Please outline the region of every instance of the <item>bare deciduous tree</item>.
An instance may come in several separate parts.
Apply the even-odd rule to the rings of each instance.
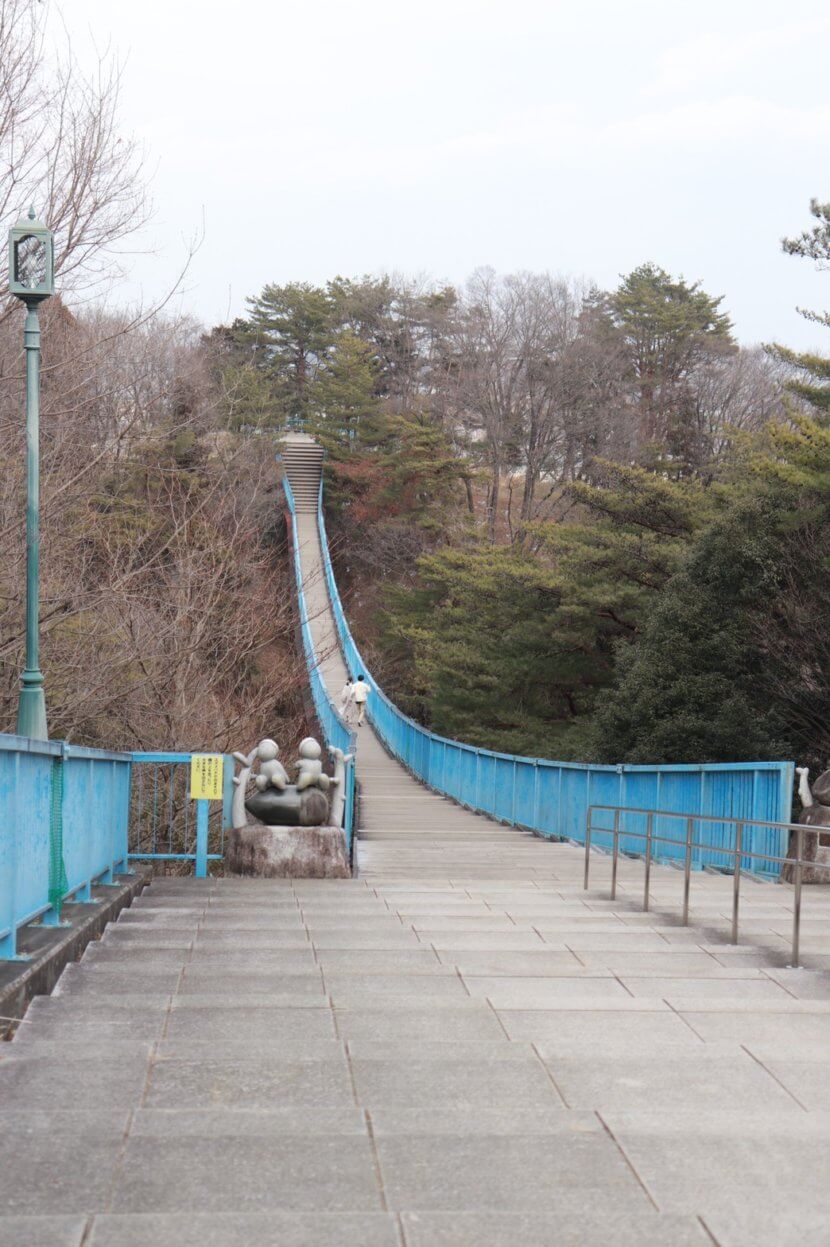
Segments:
[[[85,74],[78,65],[66,35],[53,38],[47,7],[34,0],[0,0],[0,222],[21,214],[30,202],[55,232],[55,260],[63,291],[92,287],[111,280],[118,245],[146,222],[148,207],[138,146],[118,131],[121,68],[107,53],[101,56],[93,74]],[[0,302],[0,318],[10,315],[12,304],[5,295]],[[0,286],[5,291],[4,269],[0,267]]]

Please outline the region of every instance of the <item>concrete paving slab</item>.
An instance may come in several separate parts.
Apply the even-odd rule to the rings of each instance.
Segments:
[[[109,941],[89,943],[80,961],[80,965],[97,965],[117,968],[128,973],[144,969],[157,970],[161,969],[180,970],[188,959],[192,942],[185,946],[174,948],[157,947],[145,942],[138,942],[114,944]]]
[[[81,964],[72,964],[65,968],[54,991],[54,996],[97,996],[107,1000],[117,995],[167,998],[176,988],[182,972],[177,968],[154,970],[129,966],[100,965],[95,967],[95,973],[88,973]]]
[[[204,997],[215,995],[228,997],[284,994],[319,996],[324,994],[322,977],[319,970],[299,971],[293,973],[265,970],[212,969],[200,966],[189,966],[182,977],[178,994],[182,997],[198,995]]]
[[[657,1104],[664,1113],[677,1112],[692,1104],[699,1113],[708,1109],[746,1111],[753,1108],[775,1112],[802,1113],[801,1105],[757,1062],[745,1053],[738,1051],[728,1058],[704,1045],[697,1048],[693,1060],[688,1055],[666,1054],[658,1062],[652,1057],[643,1058],[633,1055],[610,1058],[592,1055],[579,1059],[556,1055],[546,1057],[546,1063],[567,1104],[573,1108],[604,1113],[644,1110]]]
[[[458,999],[464,1000],[470,995],[456,974],[423,975],[418,973],[402,972],[395,974],[370,974],[366,973],[346,974],[342,970],[324,975],[325,987],[336,1008],[365,1004],[370,1007],[373,1002],[392,996],[419,999],[434,999],[451,1002]]]
[[[129,1127],[130,1109],[96,1109],[88,1107],[64,1107],[59,1104],[45,1109],[3,1107],[2,1118],[2,1130],[5,1135],[33,1135],[44,1132],[69,1140],[82,1140],[90,1138],[119,1140],[125,1136]]]
[[[423,1107],[430,1106],[448,1108],[479,1102],[516,1113],[525,1105],[537,1105],[547,1102],[559,1106],[560,1101],[542,1062],[532,1053],[523,1060],[493,1061],[467,1059],[463,1061],[441,1059],[401,1061],[353,1058],[351,1063],[358,1101],[371,1111],[382,1106]]]
[[[148,1062],[144,1057],[115,1056],[111,1059],[65,1057],[57,1063],[53,1056],[27,1055],[14,1053],[0,1060],[0,1101],[4,1113],[13,1108],[31,1108],[48,1109],[57,1105],[73,1105],[80,1102],[87,1108],[105,1110],[126,1107],[137,1102],[146,1081]]]
[[[384,950],[326,950],[317,948],[316,952],[318,964],[322,970],[326,984],[342,975],[351,977],[357,975],[388,975],[402,972],[406,974],[454,976],[454,967],[443,964],[432,947],[417,948]]]
[[[181,1139],[152,1136],[130,1137],[116,1183],[111,1206],[113,1212],[143,1213],[149,1208],[159,1212],[227,1212],[231,1207],[248,1213],[269,1210],[383,1211],[369,1141],[358,1137],[333,1135],[324,1137],[246,1138],[194,1138],[183,1148]]]
[[[568,1132],[566,1147],[561,1136],[404,1136],[378,1135],[376,1142],[385,1194],[391,1208],[411,1210],[515,1210],[523,1213],[547,1210],[575,1213],[596,1198],[612,1202],[622,1220],[630,1212],[645,1212],[649,1207],[649,1200],[612,1141],[606,1134]]]
[[[788,994],[784,988],[766,976],[753,976],[751,971],[747,977],[712,978],[692,977],[648,977],[628,976],[621,978],[621,982],[634,997],[654,996],[677,1002],[689,1000],[704,1000],[721,999],[732,1003],[737,996],[746,1002],[773,1001],[783,1002]],[[675,1007],[681,1009],[687,1006],[677,1003]]]
[[[310,944],[301,949],[268,948],[249,948],[239,949],[206,947],[196,944],[187,961],[189,977],[199,972],[211,973],[216,975],[253,973],[290,975],[297,973],[307,975],[316,973],[318,968],[312,948]]]
[[[0,1242],[6,1247],[80,1247],[88,1219],[84,1216],[10,1216],[0,1215]]]
[[[215,949],[224,949],[241,952],[260,949],[273,950],[293,949],[298,950],[308,950],[312,945],[305,927],[294,931],[261,931],[240,930],[234,929],[200,929],[196,934],[193,944],[194,949],[207,951]]]
[[[115,1058],[139,1058],[147,1063],[156,1048],[156,1043],[148,1040],[104,1037],[91,1030],[81,1037],[73,1038],[60,1037],[52,1038],[42,1037],[40,1031],[20,1025],[13,1041],[7,1045],[0,1046],[0,1062],[7,1056],[18,1055],[46,1057],[53,1061],[60,1061],[66,1057],[90,1059],[99,1056],[107,1060]]]
[[[573,1214],[553,1213],[530,1214],[489,1212],[485,1214],[474,1212],[435,1213],[409,1212],[402,1213],[402,1223],[407,1247],[485,1247],[553,1247],[627,1247],[712,1247],[712,1240],[696,1217],[660,1217],[656,1212],[628,1213],[622,1218],[614,1210],[598,1213],[591,1208]]]
[[[707,1214],[705,1223],[715,1241],[722,1247],[826,1247],[828,1240],[828,1215],[795,1207],[758,1212],[749,1209],[738,1212],[718,1212]]]
[[[105,929],[100,942],[102,947],[122,947],[133,946],[159,948],[188,949],[193,943],[194,933],[192,928],[183,928],[178,930],[158,929],[148,933],[144,928],[136,924],[126,927],[119,924],[111,924]]]
[[[221,1010],[208,1006],[197,1008],[175,1008],[170,1015],[164,1042],[168,1048],[181,1047],[185,1049],[192,1043],[199,1041],[215,1046],[216,1055],[221,1055],[229,1045],[240,1041],[254,1051],[267,1052],[273,1044],[277,1047],[292,1044],[301,1047],[309,1043],[335,1040],[333,1017],[330,1009],[301,1009],[261,1007],[244,1007]]]
[[[470,932],[492,932],[516,930],[516,925],[506,916],[494,914],[484,916],[431,916],[413,920],[411,926],[420,933],[422,938],[432,940],[433,934],[469,931]]]
[[[596,1114],[568,1111],[560,1099],[545,1099],[533,1104],[522,1102],[512,1107],[478,1102],[461,1105],[408,1107],[399,1105],[380,1106],[367,1113],[375,1139],[385,1136],[409,1138],[439,1136],[455,1139],[472,1138],[510,1137],[529,1139],[541,1136],[555,1136],[563,1149],[567,1149],[571,1135],[602,1133],[603,1128]]]
[[[786,1055],[780,1052],[777,1059],[770,1059],[769,1055],[757,1057],[763,1067],[807,1109],[811,1111],[830,1111],[830,1070],[826,1051],[820,1060],[804,1060],[804,1052],[798,1053],[790,1051]]]
[[[769,978],[790,994],[801,1000],[830,1000],[830,974],[820,971],[805,969],[791,969],[773,968],[766,971]]]
[[[503,951],[439,950],[437,954],[444,965],[456,968],[465,979],[472,976],[487,977],[516,977],[563,976],[569,974],[584,974],[586,966],[571,952],[537,949],[530,951]]]
[[[680,1016],[667,1010],[660,1012],[607,1012],[600,1023],[595,1012],[527,1010],[500,1010],[498,1016],[511,1040],[532,1043],[543,1056],[559,1053],[566,1056],[580,1056],[586,1051],[598,1056],[657,1055],[674,1050],[683,1051],[691,1061],[703,1041]]]
[[[449,932],[430,929],[419,931],[420,939],[440,952],[465,951],[496,952],[524,950],[536,950],[547,951],[541,936],[535,930],[520,930],[515,929],[492,932]]]
[[[456,1007],[436,1009],[434,1000],[416,1007],[352,1008],[335,1010],[335,1020],[338,1032],[344,1040],[373,1039],[386,1041],[404,1039],[416,1041],[495,1040],[504,1038],[504,1032],[494,1012],[483,1002],[468,1002],[472,1007]]]
[[[625,979],[629,977],[690,977],[699,978],[762,977],[760,969],[741,957],[736,964],[724,965],[714,957],[702,951],[689,951],[682,945],[659,952],[603,952],[580,950],[579,959],[586,967],[594,969],[603,968]]]
[[[206,914],[200,925],[200,932],[208,933],[225,930],[261,932],[266,931],[275,931],[296,932],[302,929],[303,924],[299,911],[295,914],[288,912],[282,915],[275,912],[259,915],[235,914],[231,911],[223,910]]]
[[[427,949],[431,946],[422,942],[413,930],[401,928],[386,928],[381,932],[355,932],[342,927],[324,930],[316,929],[313,936],[313,946],[318,953],[329,951],[344,951],[414,949]]]
[[[487,998],[496,1009],[550,1008],[561,1002],[578,1000],[606,1005],[617,1000],[627,1000],[632,998],[622,983],[609,975],[585,970],[577,976],[543,978],[527,976],[519,978],[465,976],[463,982],[473,998]]]
[[[533,1046],[528,1042],[511,1042],[503,1033],[500,1038],[493,1040],[387,1040],[357,1039],[349,1041],[347,1045],[349,1054],[352,1058],[374,1061],[396,1061],[404,1064],[413,1061],[504,1061],[524,1061],[533,1055]]]
[[[291,1106],[280,1104],[275,1107],[248,1109],[239,1106],[230,1108],[214,1105],[204,1109],[190,1110],[177,1107],[136,1109],[130,1124],[130,1135],[177,1138],[183,1140],[190,1138],[247,1138],[254,1139],[289,1136],[368,1135],[365,1112],[353,1105],[334,1107]]]
[[[30,1216],[36,1208],[38,1215],[66,1216],[90,1213],[105,1208],[123,1146],[122,1137],[98,1137],[92,1134],[76,1137],[43,1132],[8,1131],[4,1128],[0,1133],[0,1215]]]
[[[123,1004],[120,998],[97,1001],[99,1008],[91,1009],[89,1000],[73,1001],[66,998],[38,997],[30,1004],[25,1023],[18,1028],[18,1035],[37,1036],[47,1039],[79,1041],[101,1039],[133,1039],[152,1042],[160,1037],[167,1011],[167,1001],[155,1002],[152,1007]]]
[[[582,951],[622,952],[654,952],[666,950],[666,941],[663,935],[620,927],[611,931],[588,931],[575,929],[564,937],[569,947],[578,953]],[[561,928],[540,923],[535,927],[547,942],[563,938]]]
[[[321,1108],[351,1105],[354,1101],[347,1063],[341,1054],[337,1059],[300,1061],[283,1059],[264,1066],[261,1060],[235,1058],[192,1061],[169,1057],[154,1063],[150,1082],[143,1103],[150,1108],[206,1109],[212,1107],[258,1107],[263,1108],[308,1106]]]
[[[106,1215],[95,1217],[88,1247],[401,1247],[397,1218],[387,1213],[316,1212],[293,1213],[273,1208],[266,1213],[226,1212],[174,1214]]]
[[[753,1133],[742,1137],[733,1134],[707,1133],[699,1123],[682,1134],[643,1130],[633,1123],[628,1128],[610,1125],[624,1152],[663,1212],[697,1214],[707,1221],[714,1214],[734,1213],[736,1207],[769,1210],[780,1216],[783,1191],[799,1191],[799,1200],[814,1213],[830,1219],[830,1157],[826,1148],[817,1148],[815,1139],[787,1137],[782,1139],[771,1136],[769,1119],[760,1118]]]
[[[237,984],[238,990],[234,990],[230,977],[226,976],[221,983],[217,983],[214,991],[206,990],[206,985],[193,985],[193,991],[183,991],[172,997],[171,1006],[173,1013],[180,1010],[212,1008],[219,1012],[233,1013],[237,1010],[249,1008],[327,1009],[331,1007],[328,997],[324,993],[299,992],[291,990],[251,991],[248,984]]]

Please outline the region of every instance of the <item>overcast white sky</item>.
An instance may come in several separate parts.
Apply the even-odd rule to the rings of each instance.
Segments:
[[[156,214],[122,297],[153,299],[168,288],[204,218],[205,239],[187,279],[182,305],[210,324],[237,314],[266,281],[311,280],[389,270],[425,272],[456,283],[484,263],[501,270],[542,269],[583,276],[610,288],[624,272],[647,259],[723,295],[742,342],[774,339],[828,348],[821,331],[800,320],[794,305],[830,308],[830,275],[780,253],[779,238],[809,225],[808,198],[830,199],[830,20],[826,0],[500,0],[235,0],[62,0],[63,14],[80,56],[110,41],[126,62],[123,118],[147,149]]]

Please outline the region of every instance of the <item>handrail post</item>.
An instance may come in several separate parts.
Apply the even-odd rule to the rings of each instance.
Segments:
[[[648,812],[647,817],[645,859],[644,893],[643,904],[644,913],[649,911],[649,898],[653,826],[653,812]]]
[[[584,876],[583,890],[587,890],[589,886],[590,854],[591,841],[592,821],[591,815],[593,807],[589,807],[587,812],[586,819],[585,853]]]
[[[611,890],[610,897],[612,900],[616,898],[618,866],[619,856],[619,831],[620,811],[618,807],[614,812],[612,856]]]
[[[735,857],[733,879],[732,924],[731,935],[732,944],[738,944],[739,908],[743,830],[744,824],[738,821],[736,828]]]
[[[683,925],[688,927],[689,919],[689,911],[693,833],[694,827],[694,819],[690,816],[687,820],[684,872],[683,917]]]
[[[797,857],[795,873],[794,903],[792,941],[792,968],[799,968],[800,949],[801,899],[802,893],[803,861],[803,828],[798,828],[796,838],[796,851]]]
[[[198,879],[207,877],[208,825],[209,804],[207,800],[200,799],[196,801],[197,811],[195,875]]]

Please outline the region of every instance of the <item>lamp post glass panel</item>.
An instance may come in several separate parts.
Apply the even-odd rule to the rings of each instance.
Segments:
[[[17,730],[19,735],[35,739],[48,739],[42,674],[39,665],[39,398],[40,344],[39,304],[54,292],[52,232],[35,218],[34,208],[9,231],[9,291],[25,304],[27,311],[24,332],[26,371],[27,510],[26,517],[27,567],[26,632],[26,657],[19,699]]]

